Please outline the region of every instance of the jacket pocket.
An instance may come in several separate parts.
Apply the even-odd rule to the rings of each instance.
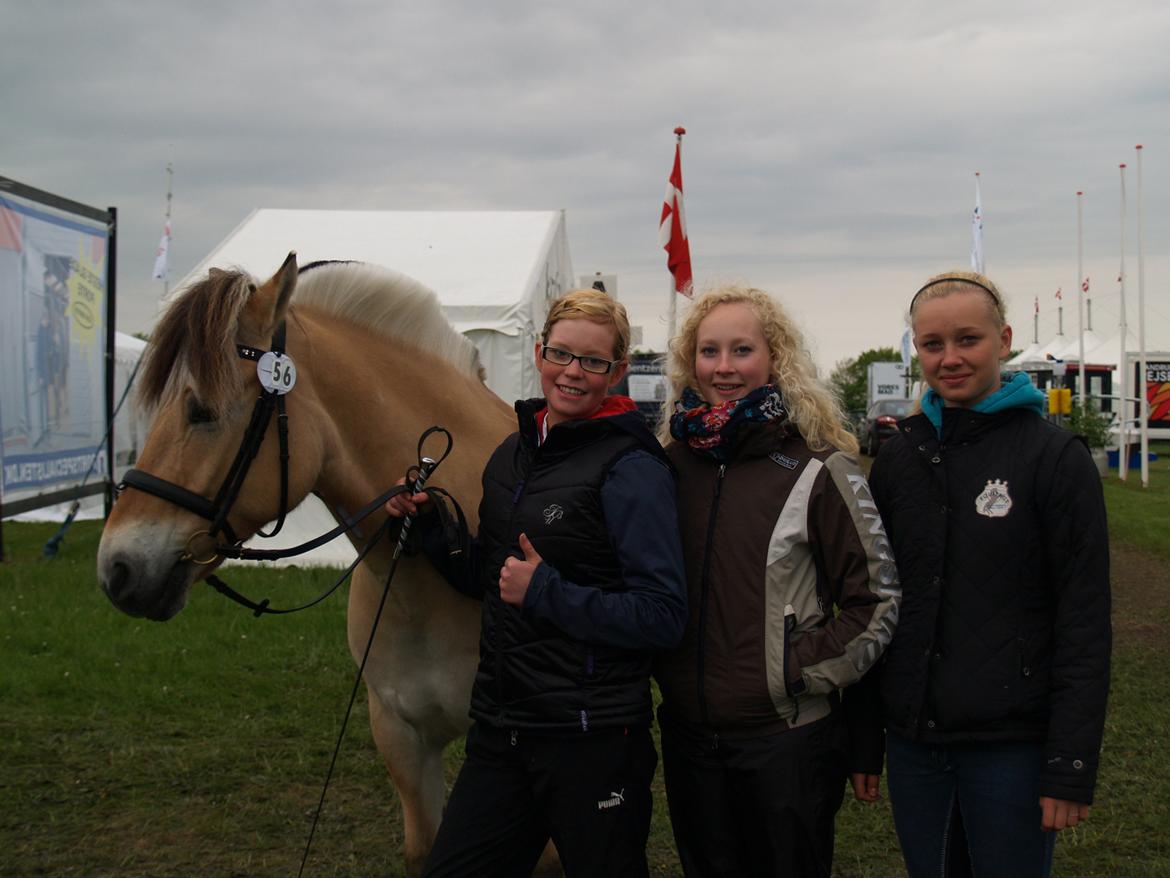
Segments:
[[[1016,710],[1025,715],[1036,713],[1046,713],[1049,694],[1051,673],[1050,668],[1051,664],[1047,639],[1036,635],[1022,635],[1017,640],[1019,651],[1017,668],[1016,699]]]

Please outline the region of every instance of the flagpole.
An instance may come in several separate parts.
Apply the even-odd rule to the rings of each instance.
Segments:
[[[676,137],[676,148],[673,166],[668,180],[659,226],[659,242],[667,252],[667,267],[671,277],[668,308],[668,338],[673,339],[676,330],[677,314],[676,296],[681,293],[689,297],[693,294],[692,273],[689,246],[686,229],[681,163],[681,140],[687,129],[679,126],[674,129]]]
[[[985,264],[983,242],[983,219],[981,203],[980,172],[976,171],[975,203],[972,218],[971,270],[985,275]]]
[[[668,324],[668,343],[674,339],[676,330],[677,310],[677,291],[675,278],[671,274],[669,297]],[[674,129],[676,136],[676,147],[681,153],[681,143],[682,137],[685,133],[685,128],[679,126]]]
[[[1083,408],[1087,401],[1085,366],[1084,329],[1084,305],[1086,292],[1083,271],[1083,230],[1082,191],[1077,191],[1077,274],[1080,291],[1078,298],[1078,307],[1079,365],[1078,378],[1079,404]]]
[[[1119,271],[1120,293],[1120,340],[1119,379],[1120,418],[1118,475],[1120,480],[1126,481],[1128,472],[1128,451],[1126,417],[1127,413],[1128,362],[1127,347],[1127,332],[1128,334],[1125,294],[1125,218],[1126,214],[1125,163],[1120,163],[1120,267]]]
[[[172,199],[173,163],[169,161],[166,168],[167,178],[167,183],[165,227],[168,231],[168,240],[171,219]],[[169,253],[168,256],[168,269],[163,279],[163,300],[166,301],[169,291]]]
[[[1149,471],[1148,464],[1148,405],[1146,347],[1145,334],[1144,258],[1143,202],[1142,181],[1142,145],[1138,144],[1135,148],[1136,153],[1137,195],[1138,278],[1138,313],[1139,365],[1136,395],[1139,399],[1137,406],[1139,419],[1142,488],[1148,488]]]

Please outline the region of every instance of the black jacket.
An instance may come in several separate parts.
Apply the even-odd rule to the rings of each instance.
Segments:
[[[1100,478],[1083,442],[1028,410],[1010,409],[992,414],[946,408],[943,442],[925,415],[904,419],[873,465],[870,484],[894,550],[904,592],[900,619],[880,674],[886,727],[908,738],[926,742],[971,741],[1035,741],[1045,745],[1046,766],[1041,775],[1041,795],[1091,803],[1104,724],[1111,642],[1107,530]]]
[[[497,447],[484,470],[479,532],[462,576],[440,566],[459,590],[484,600],[480,662],[472,692],[471,716],[496,727],[544,732],[588,731],[597,728],[648,725],[651,719],[650,650],[676,644],[686,620],[685,588],[672,473],[661,448],[637,411],[559,424],[539,443],[534,415],[543,407],[543,400],[517,402],[520,429]],[[517,538],[524,532],[544,561],[536,568],[522,608],[507,605],[499,597],[499,570],[508,556],[521,556]]]

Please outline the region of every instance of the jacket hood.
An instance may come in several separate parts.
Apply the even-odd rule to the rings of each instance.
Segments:
[[[1045,413],[1046,396],[1033,385],[1028,375],[1024,372],[1002,373],[1001,380],[1001,387],[971,408],[972,411],[990,414],[1016,408],[1030,409],[1041,415]],[[934,389],[929,389],[922,398],[921,409],[941,437],[943,429],[943,399]]]

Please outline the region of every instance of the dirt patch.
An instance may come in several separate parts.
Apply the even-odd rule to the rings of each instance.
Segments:
[[[1165,561],[1148,552],[1115,541],[1111,546],[1111,577],[1113,608],[1112,616],[1115,639],[1128,645],[1156,650],[1166,650],[1170,641],[1170,572]]]

